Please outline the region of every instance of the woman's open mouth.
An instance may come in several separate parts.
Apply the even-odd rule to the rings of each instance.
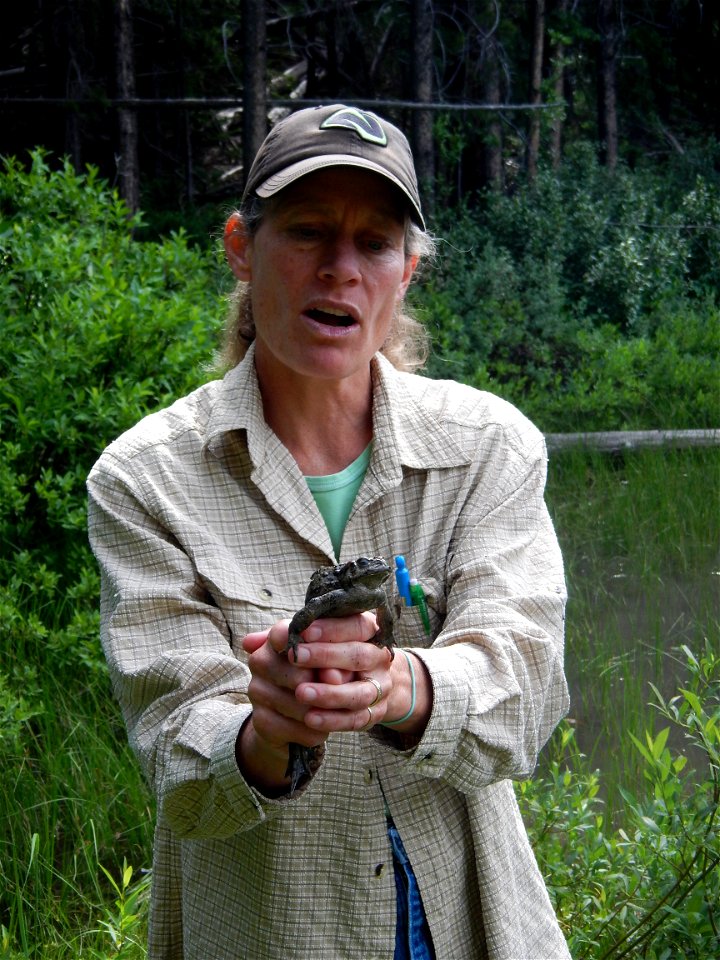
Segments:
[[[349,327],[355,323],[354,317],[340,310],[314,308],[306,311],[306,315],[313,320],[326,326],[343,327]]]

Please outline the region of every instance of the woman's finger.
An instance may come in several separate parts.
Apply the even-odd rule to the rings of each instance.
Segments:
[[[391,692],[392,686],[388,674],[387,679],[378,675],[374,683],[364,679],[357,679],[349,683],[338,685],[311,682],[299,684],[295,691],[295,697],[302,704],[306,704],[312,707],[325,710],[340,710],[349,711],[358,710],[368,706],[374,707],[383,702]]]
[[[302,645],[300,661],[303,667],[316,670],[325,670],[332,669],[366,674],[378,670],[388,670],[391,660],[390,651],[386,648],[379,648],[370,643],[357,641],[342,643],[319,641]]]
[[[267,640],[269,631],[264,631],[248,634],[242,639],[242,648],[248,654],[256,652]]]
[[[365,642],[374,637],[378,630],[377,618],[374,612],[366,611],[361,613],[335,618],[331,617],[318,619],[311,624],[302,634],[304,640],[308,643],[327,642],[334,643]]]
[[[334,711],[309,709],[304,720],[305,725],[312,730],[326,734],[333,732],[359,731],[368,729],[383,719],[386,710],[383,702],[373,707],[366,706],[353,710]]]

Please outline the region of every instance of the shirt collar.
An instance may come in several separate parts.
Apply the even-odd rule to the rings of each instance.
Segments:
[[[226,435],[241,430],[246,432],[249,451],[253,461],[257,466],[262,462],[265,456],[268,428],[264,419],[261,395],[254,366],[255,344],[251,343],[243,359],[225,375],[220,385],[216,402],[208,419],[206,436],[204,446],[215,456],[221,456]]]
[[[399,479],[404,466],[416,469],[425,469],[449,467],[469,463],[472,452],[462,448],[439,420],[436,412],[420,401],[423,393],[410,385],[422,379],[399,371],[379,352],[371,362],[373,382],[373,468],[378,475],[384,474],[386,480]],[[208,421],[205,445],[212,454],[220,456],[225,434],[239,430],[246,431],[249,451],[254,465],[259,466],[265,458],[268,448],[268,429],[263,416],[262,401],[254,364],[255,347],[253,342],[240,363],[226,374],[221,383],[217,400]]]
[[[470,462],[471,452],[464,449],[446,429],[439,416],[439,411],[422,402],[423,385],[432,390],[432,381],[398,371],[382,354],[376,354],[372,361],[373,381],[373,407],[374,459],[377,463],[391,465],[394,471],[399,471],[402,466],[418,469],[429,469],[455,466]]]

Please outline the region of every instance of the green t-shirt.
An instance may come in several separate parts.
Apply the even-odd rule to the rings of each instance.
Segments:
[[[339,558],[344,529],[355,499],[369,464],[372,447],[372,442],[358,458],[339,473],[323,476],[305,476],[306,481],[328,529],[336,556]]]

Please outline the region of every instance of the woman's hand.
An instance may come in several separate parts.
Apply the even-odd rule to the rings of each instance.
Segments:
[[[312,677],[304,677],[295,690],[296,699],[307,708],[304,719],[305,724],[313,730],[321,731],[326,735],[330,732],[364,730],[383,719],[387,708],[389,696],[393,688],[392,660],[389,650],[369,642],[378,630],[375,615],[366,613],[336,619],[330,618],[318,620],[304,633],[306,643],[297,648],[300,664],[313,670]]]
[[[236,754],[239,766],[247,780],[263,791],[279,792],[287,786],[286,770],[289,742],[312,746],[322,745],[331,731],[360,730],[383,718],[392,686],[389,651],[368,642],[378,629],[375,614],[368,612],[340,618],[317,620],[304,631],[296,662],[288,650],[288,621],[280,621],[267,631],[246,636],[243,643],[252,677],[248,691],[253,710],[238,739]],[[370,704],[377,700],[378,689],[372,681],[359,681],[362,676],[372,676],[381,689],[383,697],[368,711]]]
[[[323,744],[331,732],[366,730],[385,719],[395,721],[407,715],[413,703],[413,672],[414,676],[414,708],[410,717],[392,729],[420,739],[432,709],[432,683],[423,661],[411,654],[413,671],[406,656],[391,657],[390,652],[369,642],[378,629],[374,613],[367,612],[340,618],[319,619],[304,631],[296,662],[288,649],[288,620],[279,621],[267,631],[247,635],[242,642],[252,676],[248,691],[253,711],[238,737],[236,753],[238,764],[247,781],[269,795],[285,792],[289,783],[286,774],[289,742],[311,747]]]

